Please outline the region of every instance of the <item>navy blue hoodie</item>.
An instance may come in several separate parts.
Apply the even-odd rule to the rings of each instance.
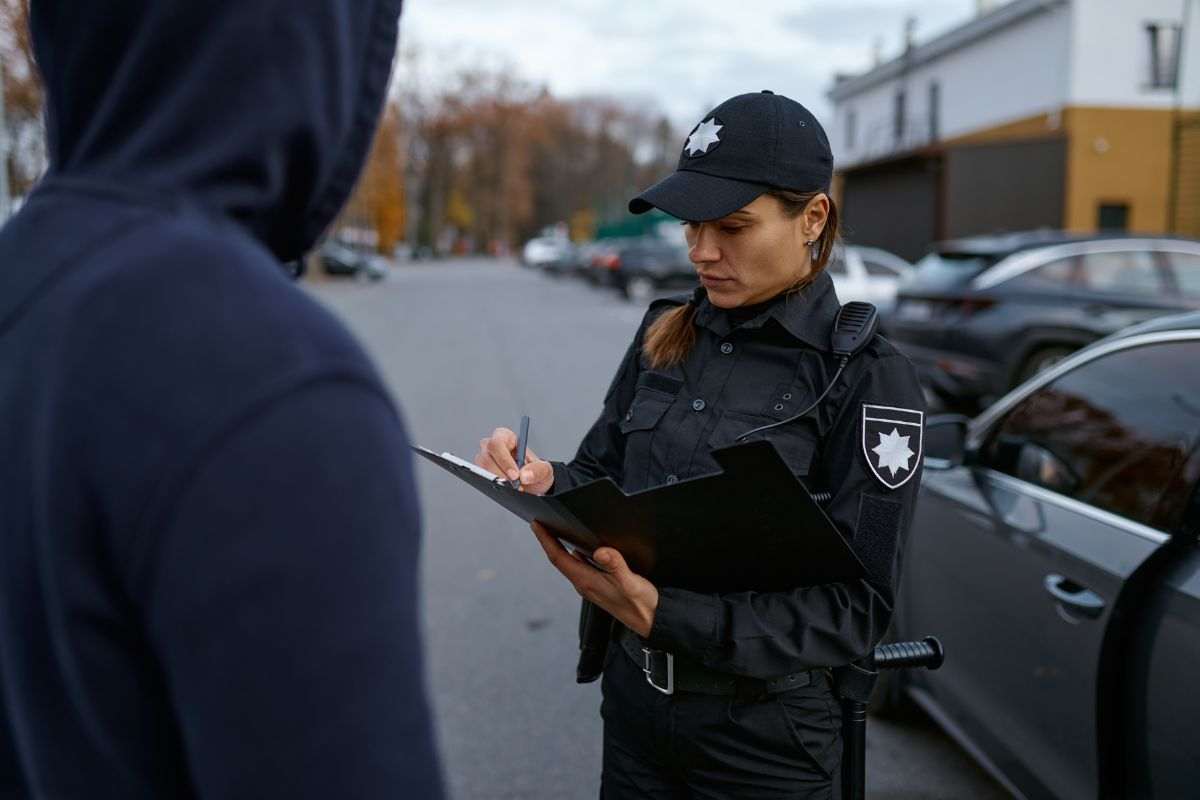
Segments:
[[[423,684],[417,607],[418,515],[405,432],[376,371],[344,327],[289,281],[281,264],[309,249],[344,201],[362,164],[383,99],[395,44],[400,0],[33,0],[34,49],[46,84],[50,172],[0,234],[0,776],[3,797],[440,797],[440,781]]]

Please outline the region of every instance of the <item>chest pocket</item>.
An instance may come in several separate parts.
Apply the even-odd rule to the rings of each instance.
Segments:
[[[707,442],[710,450],[763,439],[771,442],[794,474],[801,477],[809,475],[812,466],[812,462],[817,449],[817,435],[808,419],[801,419],[747,437],[738,442],[734,441],[741,435],[756,428],[780,421],[776,417],[732,411],[724,411]]]
[[[619,429],[624,435],[636,431],[653,429],[674,400],[684,383],[681,379],[655,372],[644,372],[639,375],[635,389],[635,394],[629,409],[619,423]]]
[[[682,380],[658,373],[646,372],[639,376],[634,397],[628,410],[617,426],[625,438],[624,487],[629,492],[646,487],[649,475],[655,475],[661,472],[665,454],[655,447],[655,432],[667,411],[675,400],[683,384]]]

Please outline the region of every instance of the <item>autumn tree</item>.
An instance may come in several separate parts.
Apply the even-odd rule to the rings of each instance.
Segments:
[[[399,241],[404,238],[405,220],[405,206],[399,113],[395,105],[390,103],[384,109],[367,160],[355,189],[335,225],[335,230],[341,228],[372,231],[374,235],[374,246],[381,253],[391,253]]]
[[[17,196],[26,194],[45,169],[45,138],[43,122],[44,97],[41,83],[33,60],[29,24],[29,0],[0,0],[0,77],[3,83],[5,110],[5,129],[0,132],[7,145],[5,149],[10,191]]]

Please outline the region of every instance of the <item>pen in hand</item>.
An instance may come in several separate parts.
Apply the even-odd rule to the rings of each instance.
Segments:
[[[516,460],[518,472],[525,466],[526,453],[530,423],[530,418],[527,416],[522,416],[520,423],[516,453]],[[510,481],[510,486],[515,489],[520,488],[521,484],[520,479],[518,474],[518,480]]]

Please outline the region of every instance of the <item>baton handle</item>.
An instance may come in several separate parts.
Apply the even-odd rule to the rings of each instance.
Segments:
[[[944,650],[939,640],[933,636],[928,636],[920,641],[914,641],[891,643],[876,647],[873,656],[873,665],[875,669],[888,669],[918,667],[924,667],[934,671],[940,667],[944,659]]]

